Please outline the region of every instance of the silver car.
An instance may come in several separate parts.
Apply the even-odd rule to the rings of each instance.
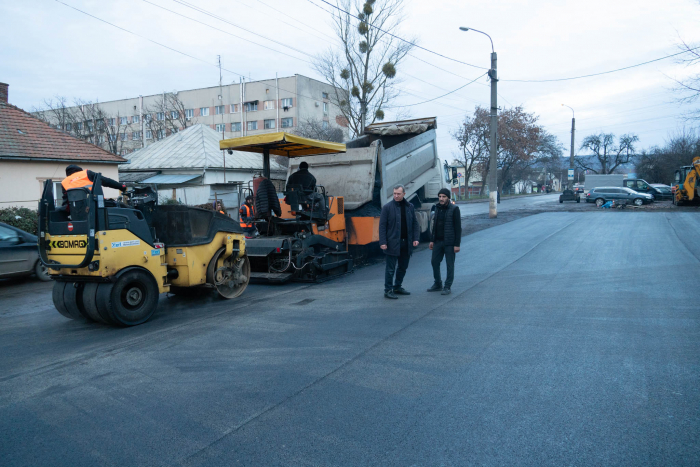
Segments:
[[[629,188],[623,187],[597,187],[590,190],[586,195],[586,202],[595,202],[597,206],[601,206],[606,202],[612,200],[617,203],[632,204],[639,206],[653,202],[654,198],[652,195],[637,192]]]
[[[21,230],[0,222],[0,278],[5,278],[30,275],[35,274],[39,280],[46,281],[51,280],[47,269],[39,260],[37,242],[37,237]]]

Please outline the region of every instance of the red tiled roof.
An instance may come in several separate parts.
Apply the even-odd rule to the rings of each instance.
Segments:
[[[21,109],[8,103],[0,102],[0,159],[10,158],[14,159],[84,161],[123,163],[126,159],[111,153],[95,145],[76,138],[54,128]]]

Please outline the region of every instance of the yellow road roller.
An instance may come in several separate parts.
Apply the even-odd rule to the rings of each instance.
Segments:
[[[179,205],[158,205],[157,193],[149,187],[136,188],[116,200],[104,199],[100,177],[98,173],[91,188],[77,188],[66,191],[67,204],[57,208],[54,200],[51,180],[46,181],[39,205],[39,257],[54,279],[53,302],[57,310],[67,318],[88,320],[111,325],[130,326],[141,324],[148,320],[156,310],[160,293],[178,293],[201,289],[215,290],[222,298],[231,299],[240,296],[250,280],[250,266],[245,247],[245,237],[237,221],[213,211]]]

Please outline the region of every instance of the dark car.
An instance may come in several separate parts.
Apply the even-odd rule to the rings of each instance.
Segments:
[[[651,184],[651,186],[659,192],[659,193],[654,196],[658,200],[672,200],[673,196],[672,187],[667,185],[661,184]]]
[[[660,199],[662,193],[653,186],[642,179],[626,179],[623,183],[624,187],[631,189],[639,193],[643,193],[651,195],[656,199]]]
[[[625,187],[597,187],[590,190],[586,195],[586,202],[595,202],[597,206],[601,206],[606,202],[612,200],[617,203],[632,204],[639,206],[645,204],[652,203],[654,198],[650,194],[640,193]]]
[[[0,222],[0,278],[5,278],[31,275],[35,274],[39,280],[46,281],[51,280],[47,269],[39,260],[38,253],[37,240],[36,236]]]

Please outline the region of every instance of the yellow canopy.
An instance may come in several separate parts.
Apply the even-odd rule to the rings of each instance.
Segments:
[[[306,156],[346,152],[346,144],[316,140],[302,137],[283,132],[277,132],[258,135],[227,139],[220,141],[220,149],[224,150],[229,149],[239,151],[262,153],[267,152],[271,155],[290,157]]]

